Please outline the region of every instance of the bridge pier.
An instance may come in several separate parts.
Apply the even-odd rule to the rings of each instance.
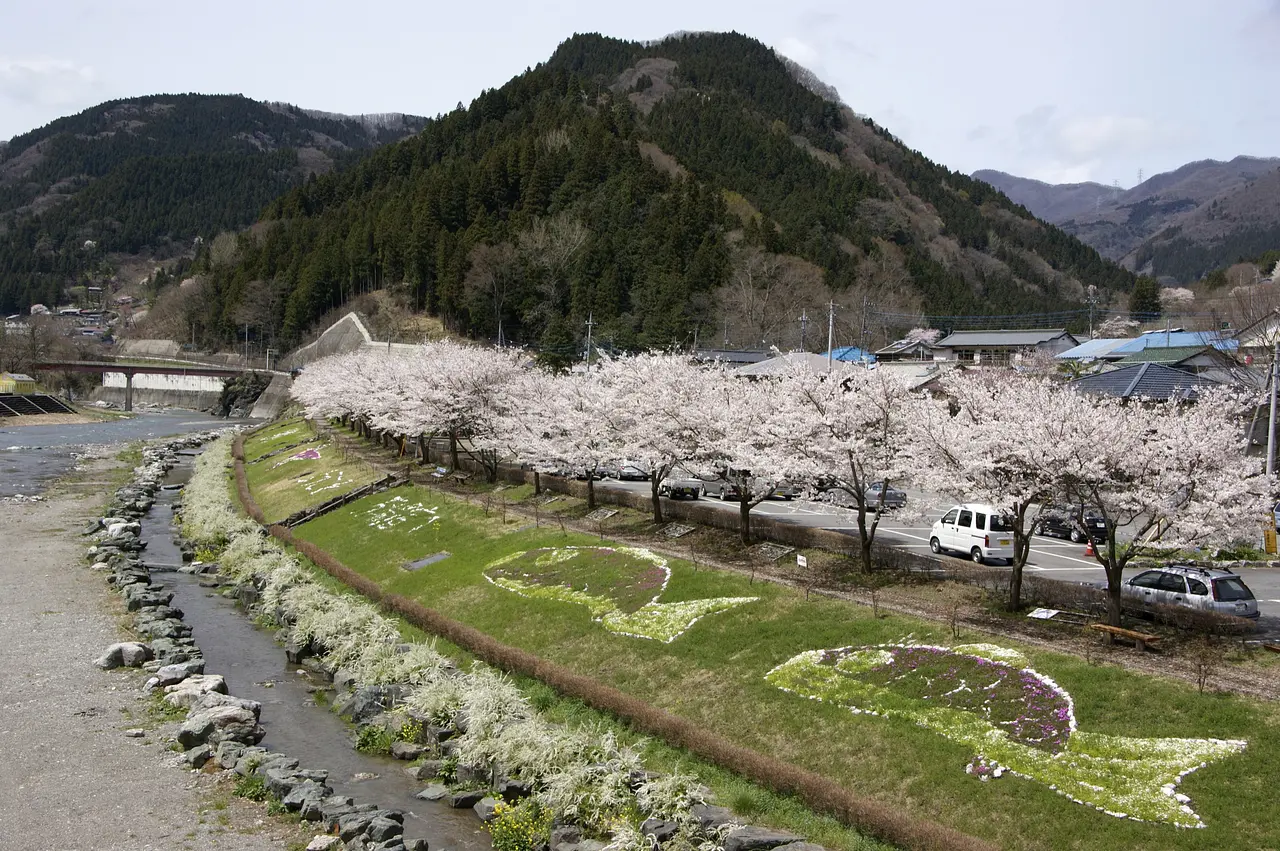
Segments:
[[[133,387],[134,373],[131,371],[124,371],[125,379],[124,412],[132,412],[133,408]]]

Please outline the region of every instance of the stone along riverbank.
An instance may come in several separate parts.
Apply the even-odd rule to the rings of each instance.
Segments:
[[[120,599],[108,593],[101,577],[83,568],[84,542],[80,531],[98,510],[118,461],[103,458],[82,469],[77,480],[57,486],[42,502],[0,505],[0,647],[0,830],[0,851],[143,851],[149,849],[275,851],[305,844],[312,832],[265,817],[261,807],[231,796],[230,784],[213,775],[183,771],[177,756],[165,747],[164,738],[175,726],[152,721],[137,673],[102,672],[91,664],[104,648],[123,637]],[[125,730],[143,729],[142,737],[126,737]]]
[[[293,812],[317,831],[308,846],[398,851],[431,847],[479,851],[490,844],[475,814],[413,797],[422,785],[390,757],[377,757],[352,750],[348,727],[313,698],[327,686],[296,665],[286,665],[286,655],[269,634],[258,629],[227,599],[211,590],[223,582],[208,572],[216,566],[191,563],[194,547],[174,545],[171,527],[177,485],[186,477],[179,454],[204,436],[149,450],[134,482],[118,491],[109,515],[94,523],[90,561],[122,595],[141,641],[113,644],[97,662],[101,668],[139,666],[154,674],[144,686],[172,712],[186,714],[174,737],[187,767],[204,773],[224,771],[234,776],[238,794],[271,800],[273,809]],[[406,802],[402,809],[382,809],[376,802]]]

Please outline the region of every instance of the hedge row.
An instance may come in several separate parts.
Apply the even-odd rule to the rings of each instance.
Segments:
[[[622,692],[521,649],[506,645],[486,634],[405,597],[385,592],[377,583],[351,569],[318,546],[296,537],[286,526],[270,525],[269,534],[294,548],[333,577],[416,627],[454,643],[487,663],[505,671],[538,679],[561,693],[627,721],[637,729],[700,756],[776,792],[795,795],[810,808],[830,814],[861,831],[912,851],[994,851],[995,846],[931,821],[915,818],[884,804],[836,787],[828,778],[733,743],[697,725]],[[252,517],[262,516],[248,489],[241,451],[233,447],[237,490]]]

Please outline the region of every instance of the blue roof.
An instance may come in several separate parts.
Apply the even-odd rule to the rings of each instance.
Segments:
[[[1133,341],[1126,338],[1096,338],[1085,342],[1075,347],[1059,353],[1056,357],[1060,359],[1076,359],[1104,357],[1114,352],[1120,347]]]
[[[1148,348],[1167,347],[1212,346],[1223,351],[1235,351],[1238,347],[1238,340],[1224,338],[1218,331],[1179,331],[1166,333],[1161,331],[1152,331],[1128,341],[1123,345],[1111,351],[1116,355],[1127,355],[1142,351]]]
[[[876,358],[875,354],[855,346],[845,346],[832,349],[831,353],[834,360],[846,362],[852,362],[865,361],[874,362]]]

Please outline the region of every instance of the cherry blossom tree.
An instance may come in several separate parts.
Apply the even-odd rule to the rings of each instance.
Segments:
[[[908,378],[886,369],[867,369],[861,365],[837,364],[828,374],[818,374],[804,367],[797,367],[785,378],[786,401],[783,407],[787,447],[805,467],[803,473],[807,479],[833,479],[836,488],[851,496],[857,515],[862,571],[872,570],[872,549],[889,484],[903,476],[908,434],[906,425],[919,401],[912,393]],[[877,481],[885,483],[878,496],[872,497],[868,487]]]
[[[519,457],[539,470],[567,469],[584,471],[587,484],[587,508],[592,511],[596,507],[594,483],[599,467],[605,462],[620,456],[625,446],[624,430],[627,419],[623,410],[629,402],[623,393],[618,371],[607,362],[599,369],[583,373],[555,374],[530,369],[514,383],[521,406],[508,412],[499,431],[507,435]]]
[[[660,483],[681,463],[697,457],[706,443],[706,420],[705,401],[709,388],[720,385],[725,379],[723,368],[696,364],[686,357],[675,355],[645,354],[606,362],[600,371],[617,376],[619,405],[616,413],[618,428],[624,438],[621,456],[644,463],[651,469],[651,499],[654,523],[663,523],[662,503],[659,494]]]
[[[784,481],[801,473],[806,464],[792,451],[793,444],[789,430],[794,421],[783,412],[787,391],[784,379],[749,380],[726,373],[709,375],[703,405],[706,426],[705,439],[697,460],[712,463],[733,487],[739,507],[741,541],[746,545],[751,542],[750,510],[772,495]]]
[[[917,479],[928,491],[946,494],[958,500],[988,503],[1006,512],[1014,541],[1008,605],[1011,612],[1020,609],[1023,571],[1030,552],[1031,530],[1042,506],[1057,484],[1058,470],[1046,425],[1070,412],[1063,411],[1079,401],[1077,396],[1042,378],[1023,377],[1003,371],[952,372],[943,378],[941,396],[922,405],[910,424],[917,456],[913,465]]]
[[[1121,586],[1123,570],[1136,556],[1163,554],[1171,547],[1196,548],[1230,543],[1238,527],[1264,515],[1270,504],[1267,484],[1255,461],[1244,457],[1245,432],[1241,400],[1227,390],[1204,391],[1194,404],[1179,400],[1123,402],[1115,398],[1077,395],[1070,405],[1060,405],[1043,424],[1047,439],[1044,447],[1057,471],[1057,491],[1075,501],[1095,506],[1107,525],[1106,546],[1097,548],[1094,556],[1106,573],[1109,623],[1119,626],[1121,617]]]

